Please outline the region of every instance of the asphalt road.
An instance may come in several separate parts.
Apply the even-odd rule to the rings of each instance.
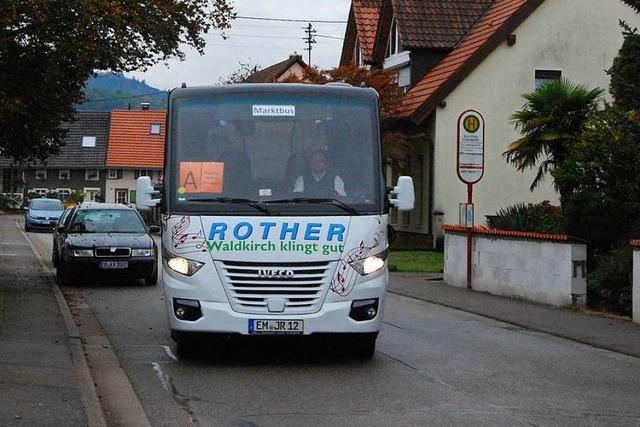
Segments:
[[[471,314],[395,295],[389,295],[384,324],[374,359],[366,362],[351,360],[317,342],[249,342],[245,340],[206,350],[195,359],[177,360],[167,326],[161,286],[149,287],[134,283],[86,283],[77,288],[105,331],[153,426],[198,426],[405,425],[471,425],[475,426],[566,425],[640,425],[640,359],[595,348],[545,334],[530,331]],[[45,233],[29,233],[42,251],[51,250],[51,235]]]

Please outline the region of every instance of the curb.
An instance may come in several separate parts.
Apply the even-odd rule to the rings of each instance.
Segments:
[[[108,424],[95,388],[95,383],[88,365],[82,344],[82,339],[74,322],[69,308],[60,288],[56,282],[49,279],[53,273],[51,269],[47,266],[31,240],[16,220],[16,226],[29,245],[33,253],[44,272],[49,274],[45,275],[45,279],[51,286],[60,311],[63,317],[66,328],[72,355],[73,364],[76,366],[81,398],[86,413],[89,427],[107,427]]]
[[[447,308],[472,314],[519,327],[525,329],[550,335],[568,340],[577,343],[593,347],[636,358],[640,358],[640,354],[633,352],[627,351],[618,347],[609,345],[592,342],[546,328],[536,327],[525,323],[512,320],[505,317],[492,315],[476,310],[469,309],[451,304],[428,299],[424,297],[420,297],[389,289],[388,292],[392,294],[421,301]]]

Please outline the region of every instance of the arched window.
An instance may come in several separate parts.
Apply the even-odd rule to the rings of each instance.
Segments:
[[[391,28],[388,40],[387,48],[385,57],[389,57],[401,53],[403,50],[402,45],[399,34],[395,17],[393,19]]]

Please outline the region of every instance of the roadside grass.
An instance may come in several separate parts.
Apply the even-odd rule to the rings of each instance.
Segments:
[[[391,250],[389,258],[389,270],[399,272],[441,273],[443,271],[444,255],[443,253],[432,251],[395,251]]]

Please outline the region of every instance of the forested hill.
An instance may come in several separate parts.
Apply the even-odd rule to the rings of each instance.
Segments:
[[[85,102],[76,106],[78,110],[108,111],[116,109],[126,109],[130,107],[133,109],[139,109],[142,102],[146,102],[150,103],[152,109],[166,109],[167,92],[147,85],[144,81],[140,81],[133,78],[128,78],[121,74],[103,73],[88,80],[85,85]]]

